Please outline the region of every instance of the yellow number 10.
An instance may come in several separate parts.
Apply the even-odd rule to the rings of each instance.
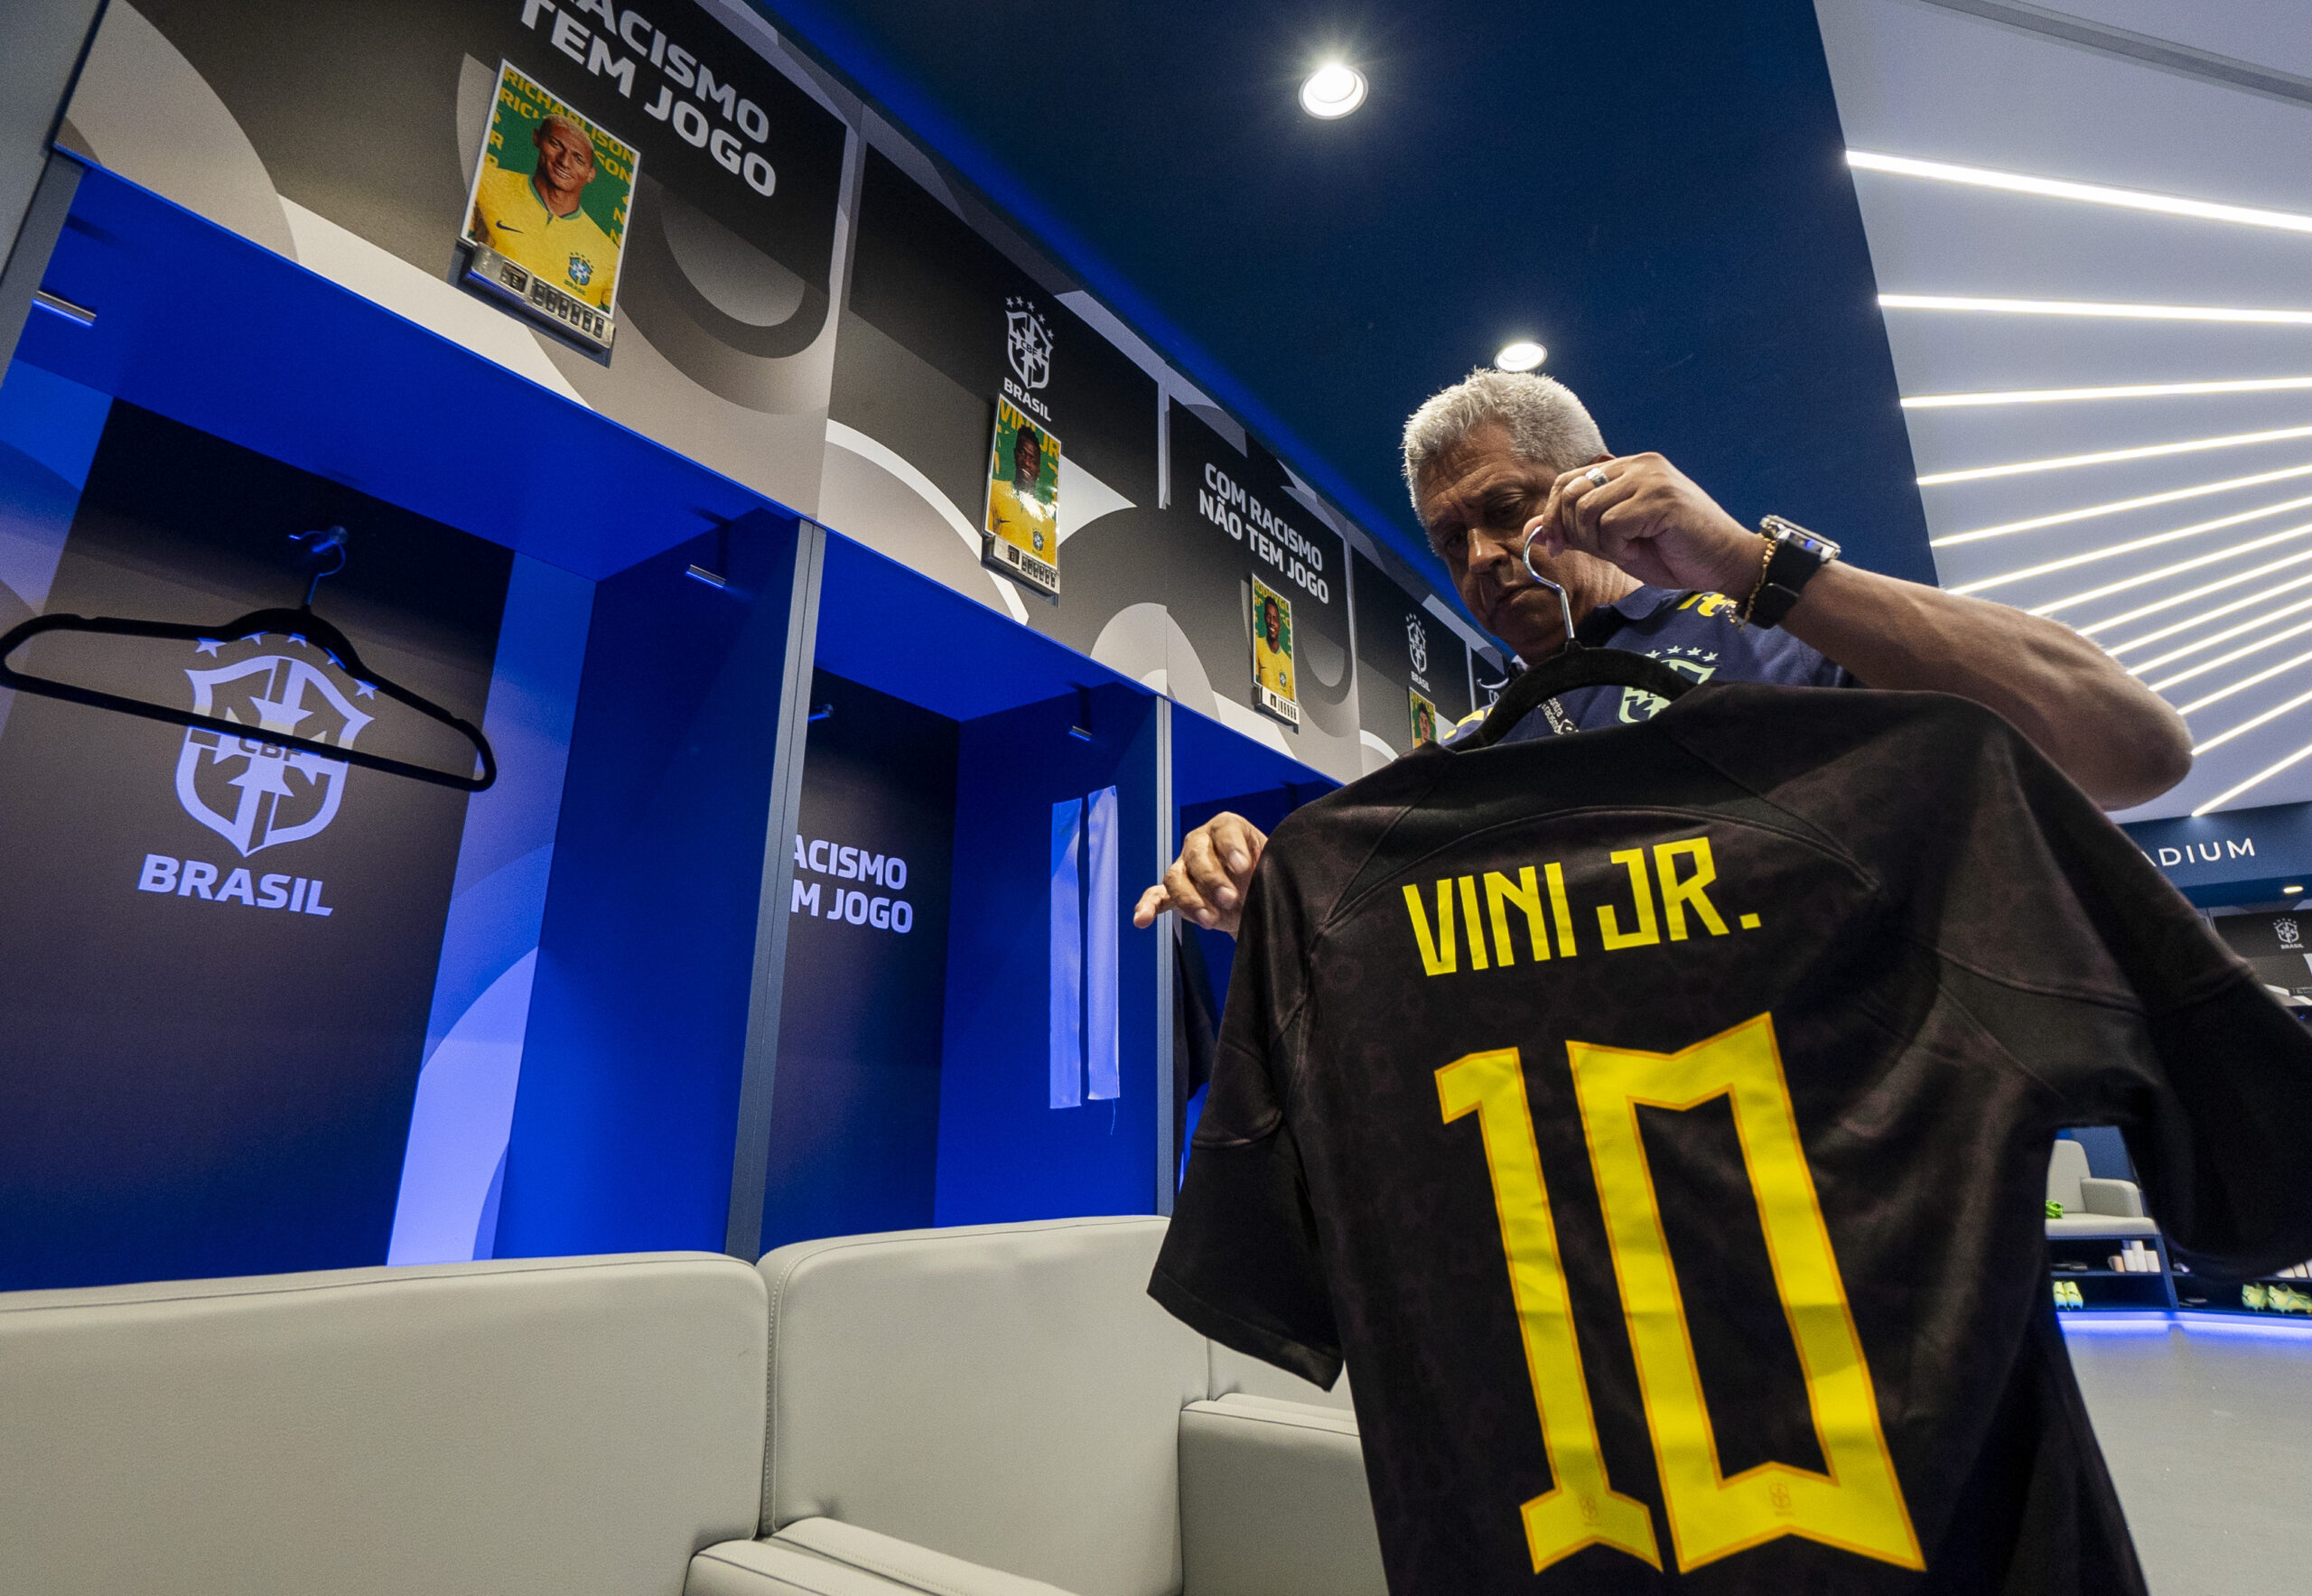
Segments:
[[[1576,1097],[1597,1182],[1678,1565],[1683,1572],[1788,1534],[1912,1569],[1925,1566],[1884,1440],[1874,1390],[1803,1151],[1769,1015],[1761,1015],[1675,1054],[1568,1043]],[[1724,1476],[1638,1125],[1639,1106],[1687,1110],[1728,1097],[1773,1272],[1798,1355],[1825,1473],[1772,1461]],[[1522,1515],[1535,1573],[1590,1544],[1608,1545],[1661,1567],[1650,1516],[1642,1504],[1609,1487],[1585,1379],[1518,1053],[1511,1048],[1468,1055],[1436,1071],[1444,1121],[1478,1114],[1552,1488],[1523,1505]]]

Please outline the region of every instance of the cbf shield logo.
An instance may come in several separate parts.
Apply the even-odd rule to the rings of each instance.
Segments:
[[[1406,636],[1411,667],[1416,674],[1425,674],[1428,669],[1428,643],[1425,629],[1418,616],[1409,613],[1406,622]]]
[[[231,843],[244,858],[270,846],[313,836],[328,827],[339,809],[349,765],[268,742],[262,734],[269,731],[349,747],[369,721],[314,665],[290,656],[268,653],[210,670],[189,670],[196,712],[252,725],[256,735],[234,736],[197,729],[188,729],[174,773],[177,795],[188,816]],[[214,653],[217,645],[204,642],[201,650]]]
[[[1007,359],[1015,376],[1023,387],[1030,390],[1042,388],[1049,381],[1053,336],[1048,325],[1028,300],[1016,296],[1007,299]]]

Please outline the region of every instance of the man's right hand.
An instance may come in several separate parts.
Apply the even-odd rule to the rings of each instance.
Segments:
[[[1166,910],[1176,910],[1201,927],[1235,935],[1239,926],[1245,892],[1268,838],[1265,834],[1238,815],[1224,811],[1187,835],[1179,858],[1166,870],[1161,884],[1148,888],[1134,909],[1133,924],[1144,929]]]

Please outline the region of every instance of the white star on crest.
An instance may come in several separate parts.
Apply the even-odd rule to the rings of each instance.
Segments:
[[[196,653],[214,657],[218,655],[221,643],[220,639],[204,639],[196,642]]]
[[[375,698],[376,689],[373,684],[364,681],[356,681],[354,685],[356,688],[358,696],[365,698]]]

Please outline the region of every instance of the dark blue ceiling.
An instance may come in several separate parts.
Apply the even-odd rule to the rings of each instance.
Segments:
[[[1862,565],[1928,582],[1934,576],[1874,284],[1810,0],[1568,0],[1561,4],[1299,5],[1083,5],[1030,0],[777,0],[772,16],[927,143],[1352,513],[1439,580],[1398,484],[1397,434],[1409,408],[1516,335],[1537,336],[1552,351],[1546,368],[1585,397],[1616,452],[1664,452],[1746,520],[1774,510],[1841,539]],[[1361,67],[1373,85],[1367,105],[1346,120],[1321,124],[1296,108],[1297,82],[1321,55],[1337,52]]]

